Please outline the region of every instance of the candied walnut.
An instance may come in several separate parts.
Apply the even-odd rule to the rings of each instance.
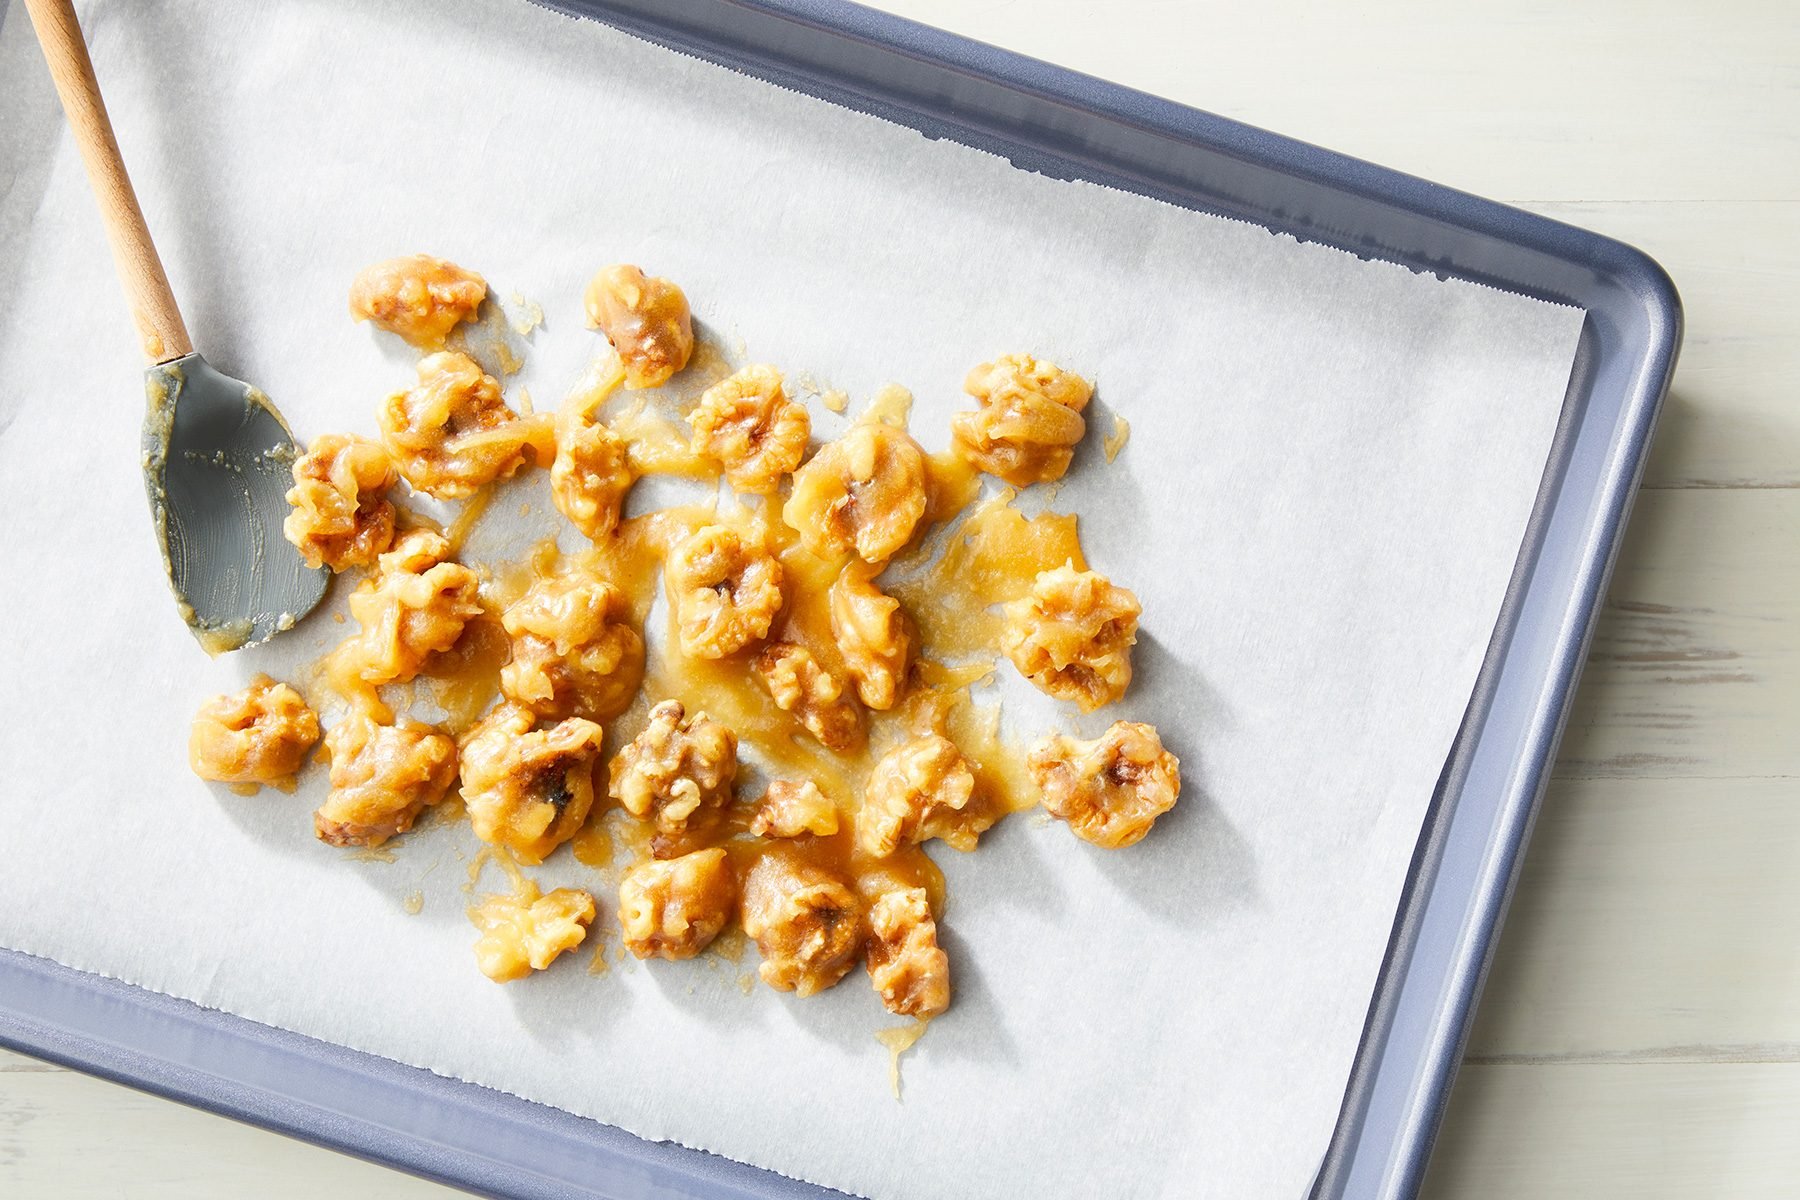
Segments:
[[[474,946],[477,963],[484,974],[496,982],[507,983],[548,967],[559,955],[580,945],[597,913],[593,896],[586,891],[561,887],[544,896],[531,881],[524,881],[515,895],[488,895],[480,905],[469,908],[469,918],[481,934]]]
[[[721,463],[732,486],[742,492],[771,493],[777,490],[782,478],[796,470],[805,454],[812,428],[806,407],[787,398],[780,373],[770,365],[751,365],[706,390],[687,419],[693,431],[692,452]]]
[[[474,319],[488,291],[483,277],[442,259],[419,254],[395,258],[371,265],[358,274],[352,284],[349,301],[350,313],[356,321],[368,320],[423,350],[441,349],[448,334],[461,322]]]
[[[358,677],[369,683],[403,682],[416,676],[429,654],[448,649],[456,643],[468,621],[480,613],[477,578],[470,569],[447,559],[451,552],[448,540],[431,530],[417,529],[400,536],[393,549],[379,557],[377,573],[357,587],[348,600],[351,612],[363,628],[356,641]]]
[[[272,785],[289,790],[308,753],[321,737],[318,718],[295,689],[259,673],[239,693],[217,696],[197,711],[189,737],[189,758],[192,771],[202,779],[238,785]]]
[[[864,806],[857,820],[858,847],[870,857],[887,857],[902,845],[916,844],[945,833],[951,821],[970,803],[976,782],[969,765],[955,744],[938,733],[919,735],[888,752],[873,767],[866,788]]]
[[[501,669],[500,688],[507,697],[532,709],[539,717],[554,720],[576,715],[600,722],[625,711],[642,680],[645,658],[644,640],[629,622],[629,600],[621,590],[597,579],[575,577],[541,580],[503,612],[502,625],[512,640],[510,661]]]
[[[1009,355],[974,368],[965,379],[965,391],[978,401],[978,410],[956,414],[952,420],[952,446],[958,455],[975,467],[1018,487],[1062,478],[1072,460],[1073,449],[1086,433],[1082,412],[1091,397],[1092,386],[1082,377],[1026,355]]]
[[[1077,571],[1067,564],[1038,575],[1028,595],[1004,606],[1005,622],[1001,646],[1021,673],[1051,697],[1076,702],[1084,713],[1123,697],[1132,677],[1130,654],[1142,608],[1134,594],[1092,571]]]
[[[585,536],[597,541],[611,533],[620,521],[624,500],[636,478],[628,462],[628,443],[605,424],[591,418],[587,400],[577,397],[558,411],[555,430],[556,452],[550,471],[551,497],[556,506]]]
[[[421,811],[441,800],[457,773],[455,742],[433,726],[405,718],[391,725],[378,722],[367,711],[355,710],[326,734],[325,742],[331,761],[328,796],[313,817],[318,838],[337,846],[373,846],[410,829]]]
[[[369,566],[391,545],[395,530],[395,508],[386,495],[399,476],[382,445],[353,435],[326,434],[314,440],[309,450],[293,464],[294,486],[285,497],[294,510],[284,521],[283,533],[311,567],[328,566],[335,572],[351,566]]]
[[[751,834],[770,838],[796,838],[809,834],[828,838],[838,832],[840,824],[837,808],[814,782],[777,779],[770,783],[750,826]]]
[[[742,922],[745,932],[757,942],[762,958],[758,974],[769,986],[805,997],[836,984],[854,965],[864,940],[862,901],[842,877],[777,847],[762,856],[750,871],[744,885]]]
[[[602,268],[591,280],[584,299],[589,326],[602,332],[618,354],[625,368],[625,387],[633,389],[659,386],[686,366],[695,345],[688,302],[680,287],[666,279],[646,276],[638,267],[624,263]]]
[[[709,848],[664,861],[648,861],[631,867],[620,883],[619,919],[625,947],[641,960],[655,955],[672,961],[692,958],[708,946],[730,919],[737,897],[737,882],[723,848]]]
[[[614,757],[610,765],[610,796],[621,803],[631,815],[652,820],[660,834],[682,834],[703,810],[718,810],[730,801],[737,768],[737,739],[730,730],[700,713],[688,721],[682,703],[667,699],[651,709],[649,722],[643,731]]]
[[[947,1010],[950,998],[949,961],[937,940],[937,929],[924,888],[912,887],[885,892],[869,907],[869,936],[866,963],[869,976],[886,1009],[898,1015],[931,1018]]]
[[[1043,808],[1066,823],[1081,838],[1103,848],[1123,848],[1143,839],[1157,818],[1175,805],[1180,791],[1179,760],[1164,748],[1155,727],[1147,724],[1117,721],[1100,738],[1088,741],[1057,735],[1047,737],[1032,750],[1026,763],[1043,796]]]
[[[665,575],[675,613],[681,649],[690,656],[712,659],[724,657],[765,636],[782,603],[782,567],[764,548],[750,543],[733,528],[711,524],[696,531],[676,547],[666,562]]]
[[[813,655],[802,646],[786,641],[770,644],[757,658],[757,669],[777,707],[796,716],[804,728],[826,748],[842,752],[860,745],[865,737],[862,713],[854,700],[844,695],[844,685],[818,664]]]
[[[546,413],[521,417],[503,402],[500,384],[468,356],[456,351],[429,355],[418,364],[418,385],[391,394],[377,412],[384,444],[403,478],[413,487],[438,499],[462,499],[494,480],[513,475],[527,460],[548,463],[555,453],[553,425]]]
[[[594,773],[604,734],[599,724],[574,716],[545,729],[534,729],[535,713],[521,705],[504,703],[467,733],[460,748],[462,794],[477,838],[513,850],[521,860],[534,865],[581,829],[594,800]]]
[[[860,565],[846,567],[828,589],[828,609],[833,635],[862,702],[873,710],[892,709],[903,692],[914,638],[911,623],[897,600],[881,592],[872,581],[877,571]]]
[[[884,562],[909,542],[927,506],[923,452],[906,431],[880,422],[858,424],[819,450],[794,476],[793,489],[783,509],[783,519],[797,531],[803,544],[817,556],[830,557],[853,551],[870,564]]]

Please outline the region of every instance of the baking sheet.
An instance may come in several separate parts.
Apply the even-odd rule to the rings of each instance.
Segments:
[[[916,389],[920,439],[939,446],[968,364],[1021,346],[1098,377],[1097,434],[1115,409],[1133,422],[1133,441],[1110,469],[1091,443],[1058,505],[1081,511],[1091,557],[1145,600],[1138,683],[1121,712],[1156,720],[1187,768],[1183,805],[1139,848],[1110,856],[1018,817],[969,857],[943,852],[959,1002],[907,1059],[905,1102],[895,1105],[871,1030],[891,1023],[858,979],[809,1002],[736,987],[753,963],[622,968],[591,980],[575,964],[503,990],[474,973],[461,908],[466,829],[412,838],[391,862],[348,861],[309,838],[317,778],[295,800],[216,795],[184,773],[185,722],[200,699],[259,668],[286,675],[342,632],[326,614],[257,656],[207,664],[168,614],[134,466],[136,361],[93,215],[19,13],[0,30],[8,79],[0,147],[18,180],[0,203],[0,270],[20,301],[0,328],[0,524],[18,577],[47,582],[0,599],[7,784],[0,784],[0,822],[23,852],[0,883],[0,942],[852,1191],[894,1196],[1075,1195],[1301,1195],[1328,1138],[1419,822],[1492,629],[1562,398],[1581,314],[1405,272],[1085,185],[1059,183],[523,6],[361,7],[292,4],[243,17],[196,8],[84,12],[127,153],[199,343],[217,363],[268,387],[301,432],[371,427],[373,402],[407,377],[406,357],[341,316],[348,275],[370,258],[418,248],[460,259],[547,309],[519,383],[549,403],[593,349],[576,318],[580,285],[598,262],[630,258],[681,280],[720,341],[863,395],[892,379]],[[89,634],[75,649],[31,631],[73,620]],[[168,160],[199,130],[213,148],[188,170]],[[526,503],[553,528],[537,479],[495,510]],[[1049,718],[1027,701],[1009,710],[1026,729]],[[74,512],[63,479],[89,480]],[[92,420],[94,399],[132,419]]]

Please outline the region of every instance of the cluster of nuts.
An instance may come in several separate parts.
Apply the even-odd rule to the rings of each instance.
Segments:
[[[348,600],[359,630],[338,653],[362,689],[324,739],[331,789],[315,816],[316,835],[335,845],[369,846],[404,832],[457,781],[477,838],[533,866],[581,830],[603,797],[649,828],[651,856],[623,873],[617,911],[624,946],[639,958],[692,959],[736,919],[759,946],[763,981],[805,997],[837,983],[860,961],[889,1011],[928,1018],[948,1007],[951,983],[929,892],[890,866],[931,838],[965,850],[1004,813],[961,748],[941,729],[914,729],[874,760],[853,806],[807,779],[774,778],[735,826],[740,742],[731,728],[670,698],[651,707],[644,726],[603,765],[604,724],[627,710],[645,678],[645,644],[624,591],[579,572],[543,578],[495,614],[484,609],[479,579],[440,532],[403,526],[390,494],[400,481],[436,499],[465,497],[529,464],[548,465],[553,503],[596,546],[615,536],[634,473],[630,443],[598,415],[613,390],[659,387],[687,365],[695,345],[687,299],[676,285],[621,264],[598,272],[585,294],[587,316],[615,354],[552,418],[510,409],[498,381],[447,341],[484,303],[486,282],[454,264],[418,255],[371,266],[353,285],[350,309],[423,350],[416,383],[380,407],[381,441],[327,434],[296,463],[286,533],[310,563],[370,569]],[[870,415],[807,457],[812,422],[773,366],[747,366],[707,389],[688,415],[690,451],[744,493],[771,498],[797,545],[830,570],[824,596],[831,640],[809,644],[780,625],[793,588],[771,530],[718,521],[688,528],[665,548],[663,570],[676,646],[688,660],[740,664],[797,727],[829,752],[857,755],[869,743],[870,714],[899,709],[917,685],[918,627],[877,581],[889,561],[921,536],[931,504],[927,455],[901,425]],[[1091,711],[1124,695],[1141,607],[1133,593],[1072,562],[1043,572],[1005,607],[1004,654],[1043,692]],[[1151,726],[1120,721],[1095,740],[1047,736],[1025,760],[1046,810],[1094,845],[1119,848],[1139,841],[1179,795],[1179,766]],[[952,451],[971,467],[1018,486],[1061,478],[1084,431],[1089,382],[1051,364],[1015,354],[975,368],[964,385],[979,407],[954,419]],[[244,692],[209,703],[194,720],[189,759],[204,779],[288,788],[321,734],[318,718],[292,688],[260,676]],[[599,908],[588,891],[564,888],[545,895],[523,878],[471,910],[481,970],[498,981],[521,978],[583,942]],[[421,675],[478,620],[496,620],[509,641],[497,706],[460,736],[386,711],[375,689]]]

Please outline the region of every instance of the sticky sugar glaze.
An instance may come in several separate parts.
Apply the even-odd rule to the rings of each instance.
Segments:
[[[522,977],[576,944],[591,915],[578,888],[542,896],[515,862],[538,863],[565,844],[586,867],[624,870],[616,907],[626,947],[641,957],[686,958],[738,928],[759,942],[764,982],[803,996],[832,985],[861,963],[889,1011],[929,1020],[950,1003],[950,965],[937,941],[945,880],[923,847],[932,840],[969,852],[998,820],[1041,802],[1096,845],[1129,845],[1174,801],[1179,771],[1149,725],[1090,744],[1052,733],[1028,751],[1001,736],[998,705],[973,695],[1006,655],[1043,691],[1096,708],[1125,691],[1138,612],[1135,597],[1089,569],[1074,514],[1020,512],[1011,488],[981,500],[983,472],[1022,484],[1060,477],[1080,439],[1088,381],[1027,356],[1009,356],[969,373],[976,410],[957,419],[949,451],[928,455],[909,433],[910,394],[885,387],[842,434],[807,453],[810,421],[773,366],[732,367],[692,340],[685,298],[675,285],[623,266],[603,269],[587,299],[590,320],[610,341],[553,418],[514,416],[493,378],[467,367],[508,446],[450,487],[421,475],[418,448],[388,443],[398,471],[361,463],[378,496],[400,478],[439,495],[473,492],[457,522],[441,531],[400,509],[392,542],[351,598],[359,629],[319,662],[312,681],[349,711],[326,744],[334,765],[319,836],[375,847],[437,803],[441,819],[471,814],[514,886],[474,907],[483,969],[498,980]],[[565,554],[552,533],[511,561],[458,561],[462,541],[486,504],[485,481],[531,464],[550,465],[552,500],[588,546]],[[737,489],[722,499],[622,516],[633,483],[659,473]],[[408,769],[353,756],[404,742]],[[404,714],[422,700],[442,714],[432,727]],[[391,804],[374,795],[388,773],[397,784]]]

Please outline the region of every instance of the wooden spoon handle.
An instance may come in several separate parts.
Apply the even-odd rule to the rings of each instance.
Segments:
[[[98,201],[119,277],[148,359],[159,364],[184,356],[193,348],[123,163],[71,0],[24,0]]]

